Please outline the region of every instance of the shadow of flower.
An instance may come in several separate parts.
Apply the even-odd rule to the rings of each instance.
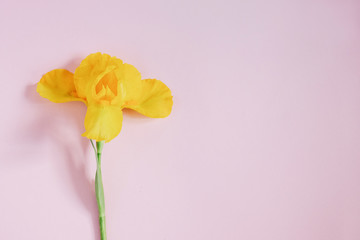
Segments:
[[[36,85],[28,85],[25,90],[25,97],[29,103],[33,105],[34,111],[38,111],[37,117],[31,121],[25,130],[25,140],[41,142],[42,141],[51,141],[53,145],[58,146],[64,154],[65,158],[65,165],[70,177],[70,181],[73,188],[74,194],[80,202],[90,214],[92,219],[95,239],[100,239],[98,220],[98,213],[95,193],[94,178],[87,175],[87,171],[95,162],[94,158],[89,158],[94,161],[90,163],[87,155],[90,145],[89,140],[81,136],[84,131],[83,123],[86,111],[86,107],[83,103],[77,102],[72,102],[59,104],[55,104],[47,100],[40,97],[36,91]],[[95,176],[95,171],[93,175]]]

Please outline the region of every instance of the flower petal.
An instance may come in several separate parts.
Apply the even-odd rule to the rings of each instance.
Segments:
[[[84,59],[76,70],[75,69],[74,80],[76,89],[79,96],[88,98],[90,100],[94,97],[96,84],[100,79],[100,77],[116,68],[121,67],[123,61],[115,57],[111,57],[110,55],[106,54],[102,54],[98,52],[98,53],[91,54]]]
[[[133,109],[146,116],[154,118],[162,118],[166,117],[171,113],[173,102],[171,92],[169,88],[165,84],[158,80],[154,79],[147,79],[139,81],[141,84],[140,94],[137,95],[137,98],[133,98],[131,101],[127,101],[123,107]]]
[[[85,118],[85,126],[86,132],[81,135],[91,139],[98,141],[103,141],[108,142],[114,138],[120,133],[122,125],[122,111],[120,107],[108,105],[107,106],[95,105],[89,105],[87,111]]]
[[[41,79],[37,85],[37,92],[43,97],[48,99],[53,102],[59,103],[73,101],[81,101],[85,103],[87,102],[83,99],[78,97],[74,84],[73,73],[70,72],[64,69],[55,69],[45,74]]]
[[[133,66],[131,64],[127,64],[125,63],[119,68],[115,71],[114,70],[115,75],[118,80],[118,96],[114,100],[112,103],[117,105],[122,106],[127,102],[131,102],[135,99],[139,99],[141,96],[142,91],[141,90],[141,75],[139,71]]]

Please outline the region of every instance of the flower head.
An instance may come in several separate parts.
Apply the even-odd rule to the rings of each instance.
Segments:
[[[85,132],[82,136],[99,141],[109,142],[120,133],[122,125],[122,109],[127,108],[132,109],[146,116],[154,118],[161,118],[166,117],[170,114],[173,103],[170,89],[161,81],[154,79],[149,79],[141,80],[141,75],[135,67],[129,64],[124,63],[118,58],[109,56],[108,54],[94,53],[85,58],[76,70],[74,74],[64,69],[56,69],[44,74],[37,86],[37,92],[43,97],[57,103],[63,102],[76,101],[84,102],[87,106],[87,112],[85,118]]]

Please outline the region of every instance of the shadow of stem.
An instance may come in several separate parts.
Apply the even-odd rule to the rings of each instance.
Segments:
[[[38,106],[39,115],[26,129],[27,138],[38,141],[50,141],[61,149],[66,158],[65,165],[70,177],[70,181],[74,189],[75,194],[81,203],[91,215],[93,226],[95,239],[100,240],[97,203],[96,200],[94,178],[87,177],[87,170],[91,164],[95,164],[96,160],[92,158],[93,162],[88,162],[87,151],[90,146],[89,140],[80,136],[84,129],[83,122],[86,111],[86,107],[82,103],[76,102],[58,104],[52,103],[47,100],[40,97],[36,91],[36,85],[28,85],[25,90],[25,96],[28,101],[33,104],[34,110]],[[75,130],[77,134],[69,133],[69,130]],[[66,125],[60,120],[66,118]]]

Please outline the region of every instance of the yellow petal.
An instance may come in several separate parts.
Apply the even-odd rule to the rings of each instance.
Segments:
[[[124,105],[125,102],[129,102],[140,98],[142,93],[141,83],[141,75],[139,71],[133,66],[125,63],[122,67],[114,71],[115,75],[118,80],[118,98],[114,99],[113,103],[115,104]]]
[[[72,73],[64,69],[56,69],[47,73],[42,77],[37,85],[37,92],[43,97],[48,99],[53,102],[59,103],[63,102],[76,101],[81,101],[85,103],[87,102],[83,99],[78,97],[74,84],[73,72]]]
[[[108,54],[94,53],[86,57],[75,71],[74,78],[75,85],[77,92],[80,97],[85,97],[90,100],[95,97],[96,93],[96,86],[103,76],[115,69],[121,67],[122,61],[116,57],[112,57]]]
[[[146,80],[141,80],[140,85],[141,89],[137,97],[127,101],[124,107],[127,108],[133,109],[146,116],[154,118],[160,118],[167,117],[171,113],[173,102],[171,92],[169,88],[165,84],[158,80],[154,79],[144,79]]]
[[[85,126],[86,132],[81,135],[91,139],[98,141],[103,141],[108,142],[114,138],[120,133],[122,125],[122,111],[120,107],[108,105],[107,106],[95,105],[89,105],[87,111],[85,118]]]

